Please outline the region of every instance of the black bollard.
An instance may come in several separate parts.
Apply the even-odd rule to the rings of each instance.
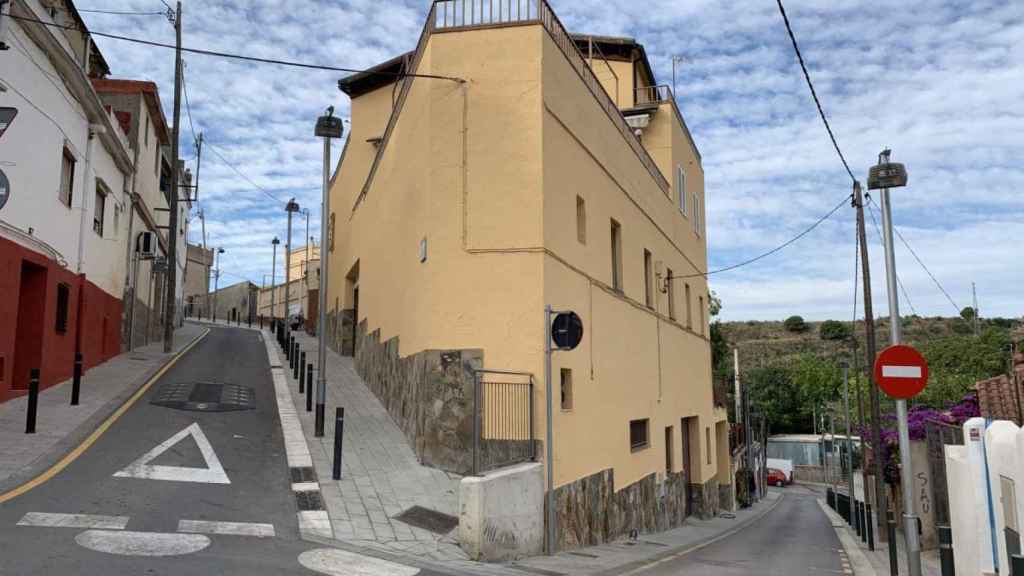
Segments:
[[[311,363],[306,364],[305,377],[306,387],[310,390],[310,394],[312,394],[313,382],[313,364]]]
[[[35,433],[36,421],[36,414],[38,405],[39,377],[40,372],[38,368],[32,368],[30,372],[29,392],[28,397],[26,427],[26,434],[31,434]]]
[[[83,358],[81,353],[76,352],[75,355],[73,370],[73,380],[70,405],[74,406],[79,405]]]
[[[887,532],[888,536],[889,550],[890,576],[898,576],[899,572],[897,553],[895,511],[890,509],[886,513]]]
[[[860,519],[860,503],[854,499],[853,502],[853,526],[856,533],[859,537],[861,532]]]
[[[336,407],[336,417],[334,433],[334,457],[332,473],[332,478],[339,481],[341,477],[342,463],[343,427],[344,425],[344,407]]]
[[[1018,576],[1024,573],[1024,556],[1017,554],[1015,554],[1010,556],[1010,576]]]
[[[951,527],[949,526],[936,526],[939,544],[939,551],[942,576],[955,576],[954,555]],[[1012,574],[1019,574],[1017,564],[1014,563],[1019,556],[1015,556],[1011,560]]]
[[[301,350],[298,354],[300,361],[296,363],[293,375],[296,380],[299,381],[300,389],[300,393],[304,390],[304,374],[302,367],[306,365],[306,352]]]
[[[861,535],[861,539],[863,543],[867,542],[868,521],[866,512],[867,504],[866,502],[862,502],[860,506],[860,515]]]
[[[286,356],[289,362],[289,369],[293,368],[294,362],[292,352],[293,351],[294,337],[289,334],[287,341],[287,345]]]
[[[867,530],[867,541],[869,550],[873,552],[875,548],[874,537],[874,520],[872,514],[872,509],[870,504],[865,505],[865,515]]]
[[[312,409],[312,404],[313,396],[312,392],[313,386],[307,386],[306,391],[306,411],[311,413]]]

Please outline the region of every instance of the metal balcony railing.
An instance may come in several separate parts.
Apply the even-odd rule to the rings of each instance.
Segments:
[[[641,105],[655,103],[667,102],[672,101],[673,97],[671,87],[667,85],[659,85],[657,86],[648,86],[635,89],[635,105]]]

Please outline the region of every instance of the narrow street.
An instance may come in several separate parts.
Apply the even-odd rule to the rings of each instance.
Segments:
[[[683,574],[690,576],[808,576],[853,574],[843,568],[842,546],[826,516],[817,503],[818,494],[797,485],[784,488],[785,496],[774,510],[744,529],[692,552],[668,558],[630,573],[637,576],[665,576]]]
[[[0,507],[0,555],[3,574],[164,574],[205,576],[211,574],[313,574],[299,563],[299,555],[318,547],[299,540],[296,501],[292,491],[272,382],[261,333],[237,329],[215,328],[184,356],[90,447],[55,477]],[[194,411],[152,404],[154,400],[171,403],[188,398],[189,391],[169,390],[170,386],[206,383],[191,390]],[[391,565],[374,574],[416,574],[418,570]],[[217,384],[241,386],[242,390],[218,390]],[[219,401],[224,411],[205,411]],[[251,407],[233,405],[251,400]]]

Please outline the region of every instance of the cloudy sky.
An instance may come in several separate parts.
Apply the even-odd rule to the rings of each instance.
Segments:
[[[982,316],[1024,315],[1024,260],[1021,241],[1024,220],[1024,3],[1010,0],[868,2],[863,0],[788,0],[786,8],[830,122],[855,175],[862,181],[884,147],[909,168],[911,186],[894,192],[894,221],[906,240],[959,307],[970,305],[972,282],[976,282]],[[774,248],[814,222],[850,193],[851,181],[831,147],[799,69],[775,1],[646,0],[641,10],[633,0],[553,0],[552,5],[570,31],[630,36],[645,44],[661,83],[671,83],[671,55],[683,57],[676,74],[679,105],[702,153],[706,173],[708,234],[712,270],[742,261]],[[225,247],[222,281],[261,280],[271,272],[271,237],[286,234],[284,203],[292,196],[310,211],[310,234],[318,236],[322,145],[312,137],[313,122],[328,104],[347,117],[350,101],[335,86],[342,73],[304,70],[187,55],[186,77],[194,128],[205,135],[200,197],[210,245]],[[363,69],[414,47],[430,0],[206,0],[184,1],[185,46]],[[807,237],[759,263],[712,277],[712,287],[724,299],[724,319],[775,319],[798,313],[814,319],[851,317],[853,304],[854,210],[844,207]],[[97,38],[115,77],[158,81],[168,115],[173,103],[173,51]],[[897,246],[897,262],[906,292],[901,311],[929,316],[954,314],[956,309],[902,244]],[[91,29],[173,43],[173,27],[162,17],[84,13]],[[78,8],[150,12],[164,9],[160,0],[78,0]],[[876,311],[885,313],[884,274],[879,239],[868,215]],[[195,158],[187,117],[183,114],[183,158]],[[305,219],[297,219],[297,237],[305,235]],[[199,220],[194,218],[192,240],[199,241]],[[244,177],[210,150],[225,157]]]

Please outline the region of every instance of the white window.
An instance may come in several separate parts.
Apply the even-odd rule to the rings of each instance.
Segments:
[[[59,200],[69,208],[71,207],[73,195],[75,168],[76,161],[74,156],[66,146],[63,149],[60,180],[59,195]]]
[[[700,233],[700,208],[698,195],[695,192],[692,197],[692,202],[693,218],[694,230],[699,237]]]
[[[688,215],[687,204],[686,181],[685,171],[681,165],[677,165],[676,184],[677,195],[679,203],[679,209],[684,216]]]
[[[106,187],[101,180],[97,179],[96,182],[93,227],[94,232],[102,238],[104,234],[105,214],[106,199],[108,194]]]

